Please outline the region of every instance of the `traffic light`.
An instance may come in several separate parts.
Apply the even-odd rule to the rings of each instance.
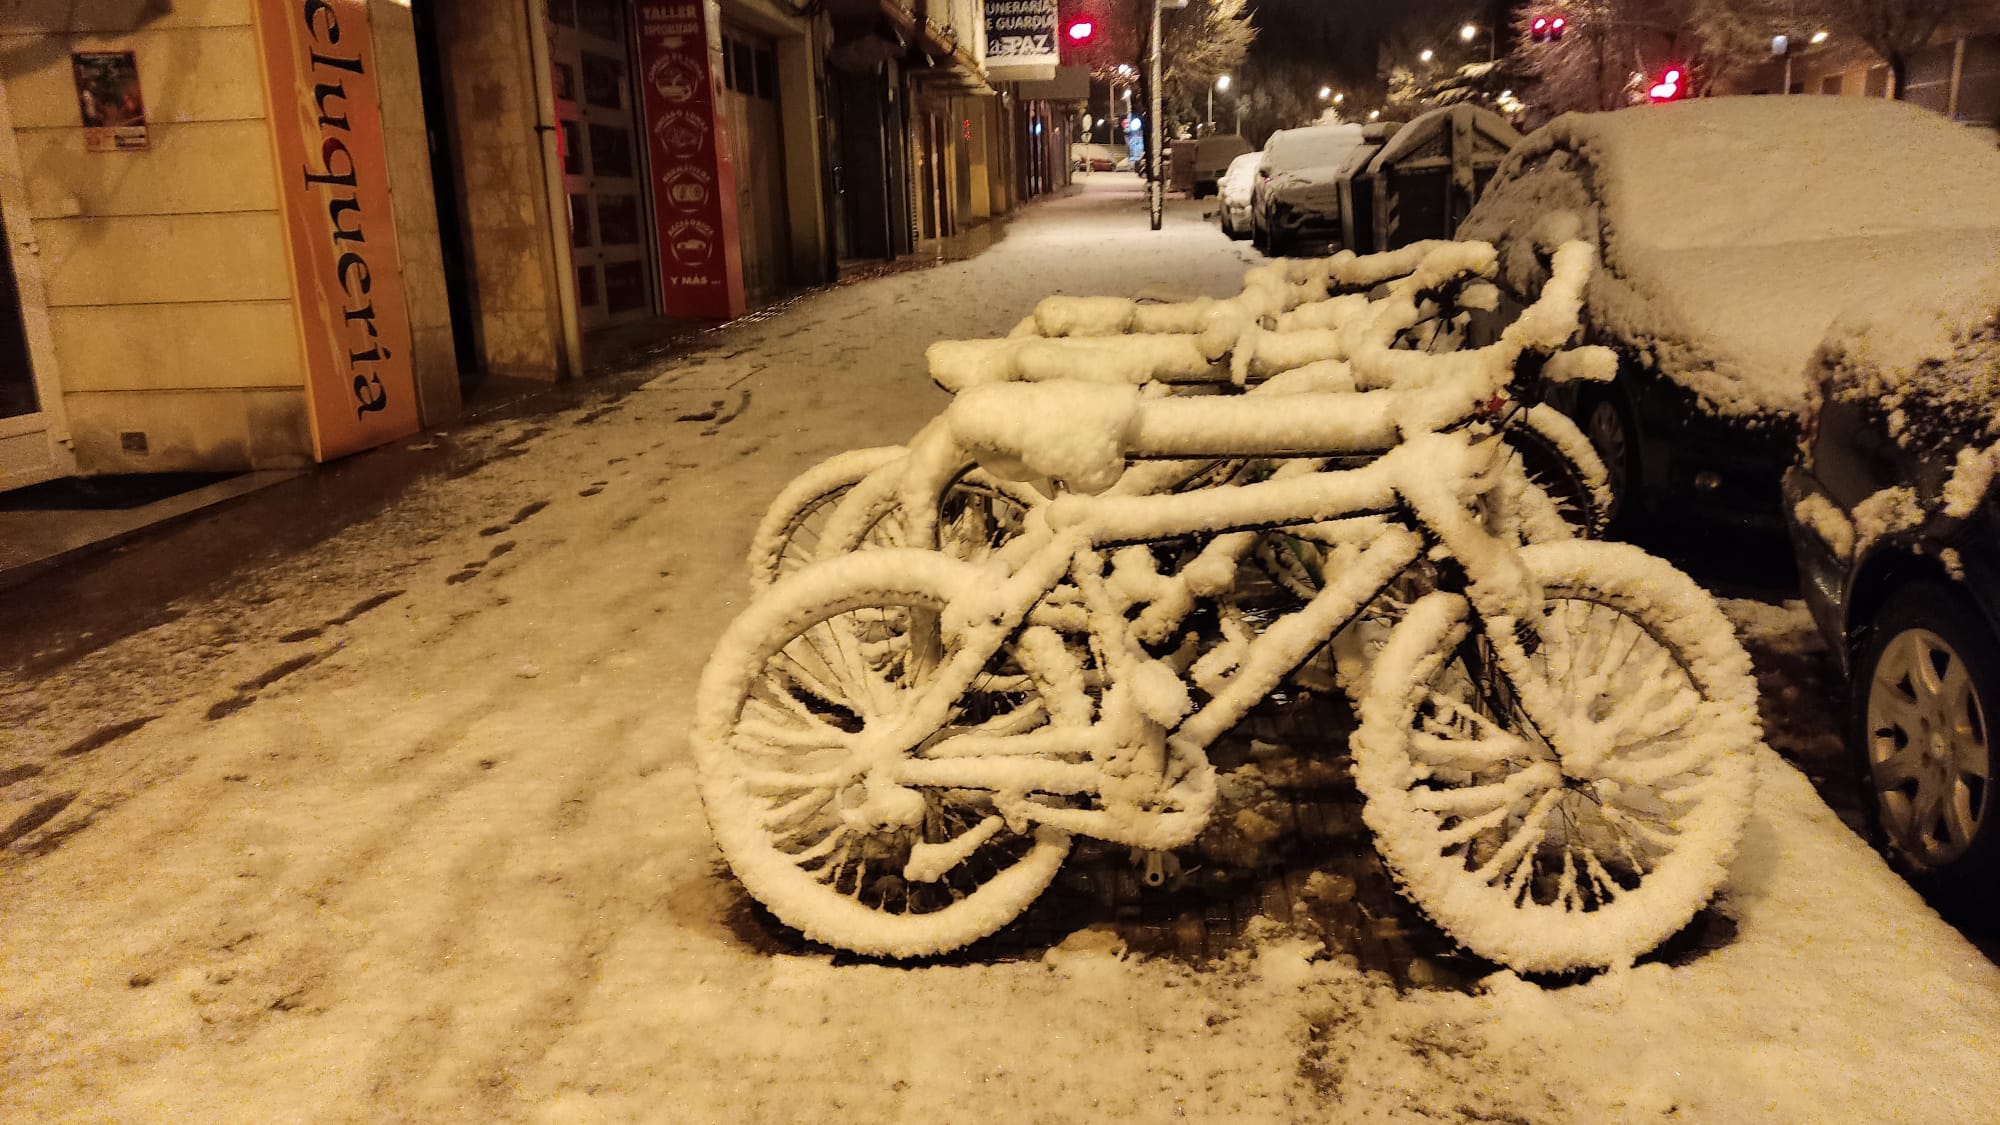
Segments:
[[[1657,81],[1650,86],[1648,92],[1648,101],[1655,104],[1674,101],[1683,98],[1687,92],[1685,72],[1678,66],[1665,68],[1661,73]]]
[[[1081,45],[1089,42],[1095,34],[1096,27],[1093,21],[1087,18],[1079,18],[1070,22],[1066,29],[1066,36],[1072,43]]]
[[[1530,39],[1534,42],[1539,43],[1560,41],[1567,25],[1565,17],[1559,15],[1539,14],[1533,17],[1530,27]]]

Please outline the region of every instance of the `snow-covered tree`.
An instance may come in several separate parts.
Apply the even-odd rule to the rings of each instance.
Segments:
[[[1205,119],[1208,91],[1218,76],[1238,71],[1257,33],[1244,0],[1191,0],[1186,8],[1162,12],[1162,52],[1163,94],[1169,104],[1168,118],[1186,121]]]
[[[1680,69],[1696,92],[1735,70],[1768,57],[1770,34],[1783,29],[1777,15],[1786,8],[1785,0],[1568,0],[1558,10],[1567,24],[1560,40],[1538,43],[1531,39],[1533,20],[1557,9],[1524,9],[1515,16],[1512,58],[1536,80],[1533,101],[1542,113],[1610,109],[1642,100],[1653,78],[1669,67]]]

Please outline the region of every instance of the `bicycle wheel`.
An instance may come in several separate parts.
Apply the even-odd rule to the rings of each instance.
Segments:
[[[1538,504],[1543,497],[1577,537],[1594,538],[1603,532],[1610,495],[1605,466],[1587,439],[1565,415],[1543,403],[1526,410],[1517,424],[1505,428],[1503,439],[1519,458],[1529,484],[1540,494],[1529,501]]]
[[[1026,908],[1051,882],[1071,846],[1067,834],[1043,825],[1008,824],[990,790],[899,786],[877,769],[885,742],[899,741],[917,755],[941,732],[1021,733],[1052,725],[1086,725],[1090,708],[1079,691],[1052,691],[1048,683],[1078,681],[1049,675],[1050,647],[1016,642],[1003,647],[947,712],[921,713],[926,690],[956,649],[937,623],[946,606],[976,588],[976,569],[934,552],[884,549],[827,560],[773,587],[729,627],[703,674],[693,741],[704,803],[719,847],[743,886],[782,920],[814,940],[868,955],[927,956],[963,946],[1000,928]]]
[[[917,542],[902,513],[896,482],[887,469],[855,484],[827,519],[818,548],[823,557],[869,548],[889,546],[935,548],[955,558],[971,561],[983,559],[1019,533],[1030,508],[1042,501],[1026,486],[999,481],[980,469],[970,468],[958,476],[939,497],[936,534],[931,542]]]
[[[1360,706],[1361,725],[1353,741],[1355,779],[1365,798],[1364,818],[1405,895],[1469,950],[1520,971],[1561,971],[1628,964],[1686,925],[1722,883],[1748,814],[1759,730],[1748,660],[1712,599],[1672,567],[1627,545],[1570,542],[1526,547],[1522,560],[1545,590],[1546,609],[1520,632],[1539,690],[1525,693],[1501,672],[1463,597],[1433,593],[1413,608],[1387,644]],[[1530,716],[1523,695],[1539,701]]]
[[[902,457],[904,450],[900,445],[853,450],[825,459],[793,479],[768,508],[754,535],[747,562],[752,591],[762,590],[785,575],[814,560],[828,519],[838,504],[868,474]]]

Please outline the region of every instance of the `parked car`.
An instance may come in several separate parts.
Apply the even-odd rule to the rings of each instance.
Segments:
[[[1990,487],[2000,462],[2000,266],[1989,260],[1984,277],[1946,269],[1908,287],[1908,299],[1838,323],[1816,354],[1804,413],[1801,461],[1784,476],[1786,510],[1807,604],[1849,683],[1848,727],[1890,856],[1912,882],[1948,912],[1990,918],[2000,904],[2000,807],[1996,807],[1993,721],[2000,721],[2000,496]]]
[[[1187,189],[1194,199],[1217,194],[1222,176],[1238,157],[1254,151],[1246,138],[1233,134],[1205,136],[1191,143]],[[1176,142],[1173,151],[1177,178],[1185,142]]]
[[[1282,254],[1303,238],[1338,240],[1341,234],[1338,183],[1341,176],[1361,167],[1380,144],[1380,140],[1369,141],[1361,124],[1338,124],[1277,131],[1266,141],[1252,198],[1252,237],[1255,244],[1273,254]]]
[[[1258,150],[1243,154],[1233,159],[1219,182],[1217,211],[1222,232],[1232,239],[1249,238],[1251,230],[1251,194],[1257,179],[1257,170],[1262,154]]]
[[[1773,530],[1780,525],[1779,477],[1792,458],[1807,361],[1834,317],[1859,297],[1891,289],[1907,278],[1992,254],[2000,218],[2000,153],[1964,127],[1914,105],[1875,98],[1713,98],[1559,118],[1516,146],[1458,232],[1500,246],[1503,289],[1510,295],[1539,293],[1549,247],[1576,236],[1595,243],[1604,259],[1585,296],[1587,336],[1621,354],[1618,379],[1568,390],[1555,399],[1587,432],[1611,472],[1614,521],[1647,507],[1675,507]]]

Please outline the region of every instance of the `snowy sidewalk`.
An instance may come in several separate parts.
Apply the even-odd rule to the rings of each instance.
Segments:
[[[1736,932],[1689,959],[1550,990],[1501,974],[1474,993],[1398,989],[1278,926],[1253,922],[1239,951],[1217,964],[1117,956],[1114,935],[1086,929],[1040,959],[900,968],[773,952],[714,850],[695,793],[685,731],[692,686],[711,643],[745,598],[741,561],[756,514],[790,475],[833,451],[903,439],[945,403],[918,362],[931,339],[1001,334],[1044,294],[1231,293],[1250,259],[1182,202],[1153,234],[1132,178],[1100,176],[1079,195],[1032,208],[991,251],[972,261],[836,288],[741,331],[609,403],[466,435],[490,453],[480,470],[435,482],[315,553],[246,579],[237,590],[32,683],[1,684],[0,837],[0,1121],[1374,1121],[1378,1120],[1960,1122],[1990,1117],[1985,1079],[2000,1041],[2000,973],[1925,909],[1774,755],[1723,913]]]

